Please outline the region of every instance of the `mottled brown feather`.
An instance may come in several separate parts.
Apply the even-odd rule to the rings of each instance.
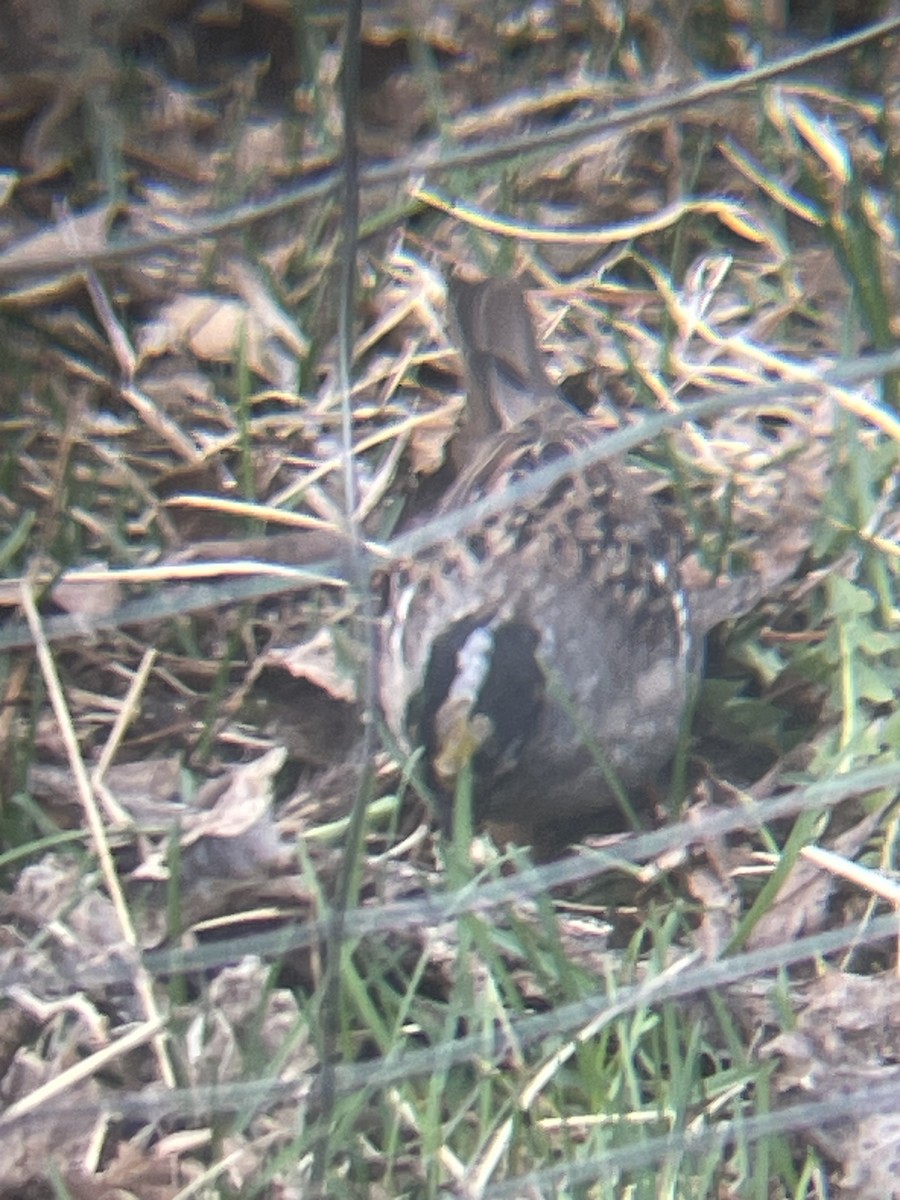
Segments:
[[[617,785],[636,802],[672,757],[702,657],[703,637],[714,623],[750,608],[775,581],[761,576],[721,583],[704,576],[681,523],[648,493],[643,475],[617,459],[570,473],[548,490],[515,503],[395,571],[385,623],[381,664],[381,697],[388,723],[402,745],[424,747],[427,773],[446,816],[460,768],[471,763],[476,821],[488,821],[546,847],[585,832],[627,827]],[[521,289],[512,280],[456,281],[451,282],[451,307],[465,362],[469,412],[456,443],[458,476],[439,508],[443,515],[486,496],[502,495],[537,469],[597,437],[588,421],[567,406],[545,374]]]

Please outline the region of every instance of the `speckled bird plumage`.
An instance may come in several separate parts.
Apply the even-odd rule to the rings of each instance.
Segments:
[[[389,726],[403,747],[423,747],[427,778],[446,814],[461,767],[471,761],[475,817],[541,843],[626,825],[609,772],[634,800],[674,755],[688,701],[702,660],[704,636],[714,622],[749,607],[759,596],[758,582],[712,587],[701,598],[685,587],[681,565],[691,549],[685,528],[670,509],[648,496],[645,477],[618,459],[566,474],[551,489],[531,494],[395,570],[384,625],[380,673],[382,703]],[[590,423],[564,403],[544,372],[522,292],[511,280],[452,281],[451,304],[466,367],[469,410],[453,447],[459,475],[440,505],[440,514],[452,513],[480,498],[505,493],[535,471],[597,437]]]

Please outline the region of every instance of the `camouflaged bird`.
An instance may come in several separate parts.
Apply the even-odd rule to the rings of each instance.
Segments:
[[[447,820],[460,772],[470,766],[475,822],[546,847],[592,832],[628,828],[619,797],[625,793],[637,804],[676,750],[688,701],[702,665],[704,636],[715,623],[748,610],[800,557],[793,552],[772,568],[738,579],[715,580],[700,570],[686,526],[646,490],[647,475],[617,459],[566,472],[551,488],[525,496],[397,569],[391,580],[380,662],[381,700],[389,727],[403,747],[423,749],[426,777]],[[522,291],[513,280],[489,279],[474,284],[457,278],[450,283],[451,307],[466,369],[467,413],[452,449],[459,473],[438,511],[448,515],[479,499],[507,494],[538,469],[597,439],[591,423],[564,401],[545,373]]]

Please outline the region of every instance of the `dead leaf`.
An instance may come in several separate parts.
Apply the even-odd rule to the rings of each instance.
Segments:
[[[827,917],[827,909],[830,898],[840,881],[832,872],[824,870],[820,865],[800,860],[794,866],[768,910],[754,928],[746,943],[749,950],[778,945],[801,936],[807,936],[821,929]],[[853,858],[881,824],[883,817],[883,809],[867,816],[832,842],[829,848],[845,857]]]
[[[108,247],[108,232],[116,210],[115,206],[108,203],[75,215],[68,215],[60,222],[8,246],[0,254],[0,277],[7,271],[16,271],[27,266],[30,274],[39,270],[44,262],[50,267],[54,262],[71,257],[76,250],[86,256],[100,252]],[[28,283],[5,292],[2,299],[3,306],[43,304],[65,292],[71,285],[72,281],[81,277],[81,269],[77,267],[47,280],[32,280]]]
[[[444,405],[414,425],[409,436],[410,462],[413,472],[417,474],[430,475],[437,471],[445,462],[447,455],[447,446],[455,434],[460,411],[463,406],[461,399]]]
[[[137,340],[141,360],[170,353],[186,347],[201,361],[232,363],[242,351],[250,369],[273,386],[291,388],[296,382],[296,356],[284,348],[281,341],[261,319],[257,312],[242,300],[217,295],[196,293],[179,297],[162,307],[156,319],[143,327]]]
[[[305,679],[336,699],[348,703],[355,703],[357,699],[356,681],[345,665],[339,661],[331,633],[326,629],[321,629],[305,643],[292,647],[269,649],[265,658],[267,664],[285,669],[294,677]]]
[[[251,1029],[255,1054],[266,1054],[272,1063],[286,1046],[292,1046],[291,1054],[281,1064],[278,1079],[296,1079],[305,1077],[315,1064],[316,1056],[308,1041],[296,1037],[299,1020],[299,1010],[295,996],[286,988],[271,989],[271,965],[249,955],[239,963],[222,969],[209,986],[209,1003],[199,1010],[194,1022],[195,1034],[187,1038],[187,1044],[198,1049],[197,1055],[189,1062],[190,1082],[196,1086],[244,1078],[244,1056],[248,1034]]]
[[[782,1091],[799,1091],[816,1100],[842,1102],[844,1117],[826,1129],[809,1128],[809,1136],[832,1162],[838,1163],[844,1171],[840,1183],[853,1200],[896,1200],[900,1195],[900,1119],[895,1112],[874,1113],[855,1119],[852,1104],[841,1098],[893,1083],[900,1086],[900,979],[888,972],[870,978],[831,970],[806,990],[806,1003],[797,1016],[796,1028],[776,1037],[761,1049],[762,1056],[781,1060],[773,1080]]]
[[[111,577],[109,580],[73,581],[63,580],[53,588],[52,597],[55,603],[70,614],[87,617],[94,617],[106,615],[116,610],[122,603],[122,589]],[[92,569],[102,569],[101,563]]]
[[[200,789],[195,807],[181,814],[181,866],[185,885],[211,879],[243,879],[282,863],[284,848],[272,812],[272,789],[274,778],[286,760],[286,749],[276,747],[254,760],[210,781]],[[144,862],[131,876],[136,880],[158,880],[167,878],[168,870],[164,861],[168,849],[164,846]]]

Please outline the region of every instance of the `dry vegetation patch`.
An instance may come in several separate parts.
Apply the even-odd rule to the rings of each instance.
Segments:
[[[12,0],[0,47],[0,710],[3,1030],[0,1039],[0,1196],[401,1196],[889,1196],[897,1160],[895,849],[900,648],[897,590],[897,32],[878,5],[833,6],[828,16],[778,4],[373,4],[364,13],[360,86],[362,234],[351,397],[357,512],[372,597],[351,585],[335,328],[339,277],[342,7],[248,0],[228,6],[90,1],[35,6]],[[453,437],[464,401],[458,354],[446,331],[445,276],[457,266],[524,279],[550,372],[567,398],[606,432],[628,431],[655,490],[697,520],[697,578],[735,564],[772,578],[771,598],[714,637],[692,735],[653,830],[534,870],[520,851],[442,849],[415,769],[384,736],[368,764],[359,755],[370,707],[364,667],[385,573],[424,542],[454,535],[427,522],[454,474]],[[326,933],[360,780],[369,786],[365,846],[346,923],[339,1011],[322,1015]],[[791,537],[760,555],[759,531],[801,511]],[[329,1016],[339,1029],[333,1095],[321,1083]],[[726,393],[734,403],[687,423],[682,408]],[[746,73],[792,53],[809,57],[767,80]]]

